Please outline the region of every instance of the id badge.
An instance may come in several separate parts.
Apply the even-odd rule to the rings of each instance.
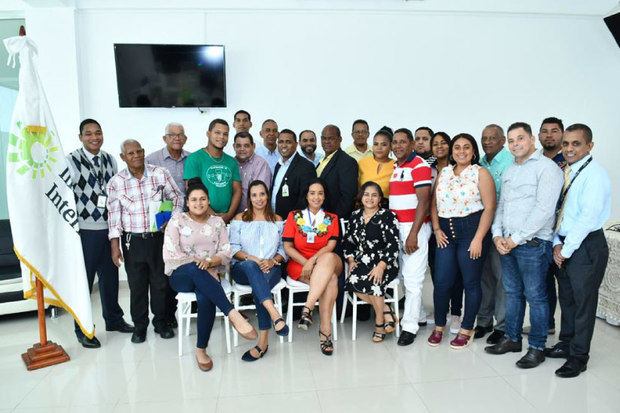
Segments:
[[[315,242],[315,232],[308,232],[307,235],[307,243],[312,244]]]
[[[97,204],[97,208],[103,209],[106,208],[107,196],[105,195],[98,195]]]
[[[282,197],[288,197],[289,195],[289,189],[288,184],[284,184],[282,187]]]

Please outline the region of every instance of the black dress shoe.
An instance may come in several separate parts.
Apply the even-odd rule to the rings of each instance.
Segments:
[[[428,322],[426,321],[420,321],[419,323],[418,321],[418,326],[422,327],[427,326]]]
[[[544,353],[545,357],[559,359],[561,358],[568,359],[569,355],[569,352],[564,345],[558,345],[562,343],[557,343],[556,345],[550,348],[545,348]]]
[[[529,348],[527,352],[521,359],[516,362],[517,367],[524,369],[529,369],[534,368],[541,364],[541,363],[545,361],[544,351],[532,348]]]
[[[504,337],[505,333],[504,331],[498,330],[493,330],[493,331],[487,338],[486,342],[489,344],[493,345],[499,343],[500,339]]]
[[[169,325],[163,325],[165,326],[157,327],[155,328],[155,332],[160,335],[163,339],[167,339],[172,338],[176,335],[175,334],[171,327],[167,326]]]
[[[146,337],[146,332],[144,331],[134,331],[131,338],[131,342],[136,343],[141,343],[145,341]]]
[[[402,330],[399,339],[397,343],[400,346],[405,346],[409,345],[413,343],[416,337],[416,334],[406,331]]]
[[[555,375],[559,377],[565,378],[569,378],[576,377],[582,372],[586,371],[588,365],[577,359],[573,358],[569,358],[562,367],[555,371]]]
[[[106,331],[116,331],[124,333],[133,333],[134,331],[134,327],[123,320],[121,318],[121,320],[118,324],[111,326],[106,326]]]
[[[494,354],[499,355],[504,354],[510,352],[522,352],[522,341],[517,342],[513,342],[508,336],[504,335],[497,344],[491,346],[485,347],[485,351],[490,354]]]
[[[492,325],[487,327],[478,325],[474,328],[475,333],[474,334],[474,339],[478,339],[481,338],[488,333],[494,330],[493,329]]]
[[[83,347],[88,348],[97,348],[101,347],[101,343],[99,341],[94,335],[92,339],[90,339],[83,335],[79,337],[78,336],[78,341]]]

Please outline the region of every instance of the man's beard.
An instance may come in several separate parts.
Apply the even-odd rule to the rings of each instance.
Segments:
[[[542,145],[543,149],[550,151],[550,150],[559,149],[560,147],[560,145],[546,144],[543,143]]]
[[[316,147],[310,146],[305,146],[307,147],[303,147],[302,150],[304,153],[305,154],[310,156],[314,154],[316,150]]]

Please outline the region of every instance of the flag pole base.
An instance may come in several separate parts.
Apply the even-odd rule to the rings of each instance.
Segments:
[[[51,341],[47,341],[46,345],[42,346],[39,342],[35,344],[24,353],[21,356],[26,366],[27,370],[34,370],[65,362],[70,360],[70,358],[61,345],[58,345]]]

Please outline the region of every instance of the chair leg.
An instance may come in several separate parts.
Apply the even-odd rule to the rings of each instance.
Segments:
[[[353,296],[352,301],[352,310],[353,308],[352,315],[352,341],[356,341],[356,332],[357,316],[357,312],[358,300],[357,296],[354,292],[352,295]]]
[[[337,341],[337,312],[336,303],[334,303],[334,306],[332,310],[332,336],[334,341]]]
[[[281,290],[279,290],[273,295],[274,297],[274,302],[275,306],[280,314],[281,315],[282,315],[282,311],[281,294]],[[280,336],[279,337],[280,344],[284,342],[284,337]],[[290,332],[290,328],[289,326],[289,330]]]
[[[192,301],[188,302],[187,302],[183,305],[185,306],[184,310],[184,314],[186,318],[186,322],[185,335],[188,336],[190,335],[191,314],[191,309]]]
[[[397,284],[393,289],[393,298],[394,302],[393,304],[394,308],[394,312],[397,318],[400,320],[399,309],[398,305],[399,295],[399,288]],[[400,325],[400,322],[396,325],[395,334],[396,337],[400,337],[401,323]]]
[[[345,316],[346,312],[348,297],[348,293],[345,292],[343,296],[343,305],[340,319],[340,323],[344,323]]]
[[[177,322],[179,327],[178,340],[178,356],[181,357],[182,355],[182,339],[183,333],[182,335],[183,324],[182,309],[183,303],[178,301],[177,302]]]
[[[292,325],[293,319],[293,302],[294,292],[291,288],[291,290],[289,290],[288,305],[287,312],[287,324],[289,325],[289,329],[288,342],[292,342],[293,334],[294,329]]]
[[[224,322],[225,334],[227,353],[229,354],[231,353],[231,349],[230,330],[230,322],[228,317],[224,315]]]
[[[233,343],[234,347],[237,347],[238,345],[238,333],[236,329],[233,329]],[[234,301],[233,299],[235,309],[238,309],[240,301],[240,295],[236,293],[234,295]]]

